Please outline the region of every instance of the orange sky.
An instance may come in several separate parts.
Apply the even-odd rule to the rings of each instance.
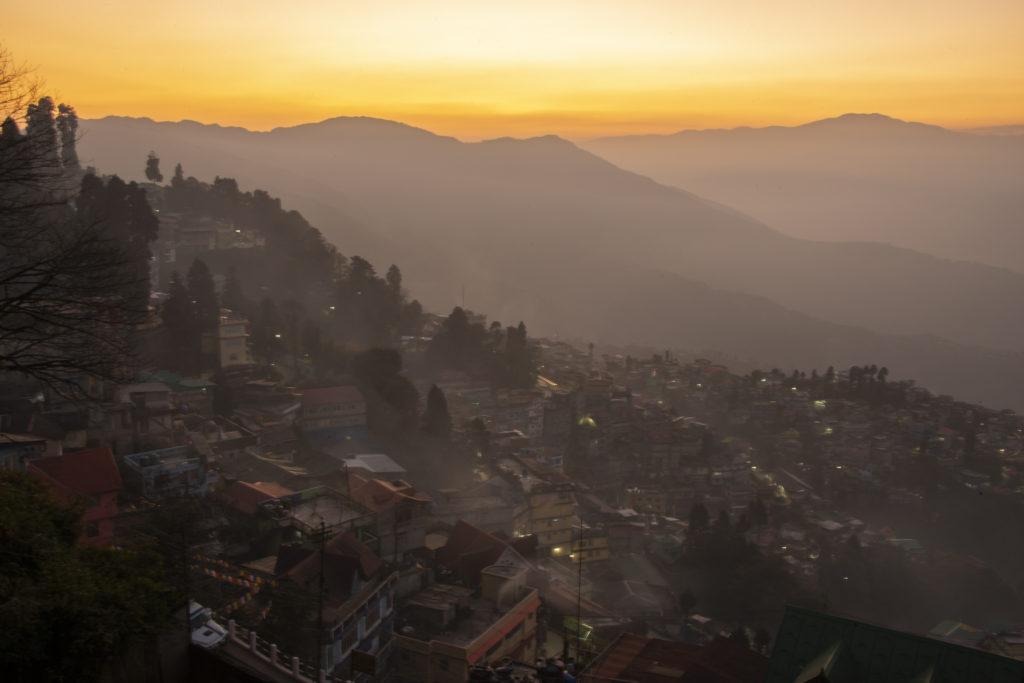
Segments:
[[[7,0],[0,42],[16,59],[36,66],[50,93],[76,107],[83,118],[118,114],[166,120],[190,119],[262,130],[348,114],[391,118],[463,139],[555,133],[572,139],[635,132],[670,132],[685,128],[790,125],[849,112],[873,112],[955,128],[1024,123],[1024,1],[1020,0],[812,0],[517,0],[513,2],[482,0],[291,0],[178,0],[164,3],[116,0]]]

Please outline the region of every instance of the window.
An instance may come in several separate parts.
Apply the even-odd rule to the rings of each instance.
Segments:
[[[378,622],[381,616],[379,606],[376,605],[368,610],[365,619],[365,629],[367,632],[372,629],[374,625]]]
[[[439,669],[442,671],[449,671],[449,662],[447,658],[441,657],[438,662]]]
[[[341,652],[343,653],[347,652],[356,645],[358,638],[358,629],[354,627],[343,635],[341,642]]]
[[[94,538],[99,536],[99,527],[97,522],[87,522],[86,527],[86,536],[90,538]]]

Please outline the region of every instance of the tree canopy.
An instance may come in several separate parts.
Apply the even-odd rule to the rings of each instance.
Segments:
[[[47,488],[35,478],[22,472],[0,471],[0,622],[9,626],[0,630],[0,664],[6,681],[89,681],[99,679],[110,658],[127,643],[158,631],[168,623],[169,614],[157,556],[143,552],[105,548],[77,543],[81,530],[81,512],[60,505]]]
[[[488,379],[496,387],[519,388],[533,388],[537,375],[535,354],[529,346],[525,324],[520,322],[518,326],[504,329],[496,320],[487,330],[482,322],[471,320],[470,315],[460,307],[455,307],[432,339],[427,355],[428,363],[439,369],[448,368],[462,371],[475,377]]]

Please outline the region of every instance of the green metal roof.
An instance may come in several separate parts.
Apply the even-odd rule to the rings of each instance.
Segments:
[[[829,683],[1024,683],[1024,663],[988,652],[894,630],[846,618],[787,605],[785,616],[778,632],[765,683],[794,683],[824,672]]]

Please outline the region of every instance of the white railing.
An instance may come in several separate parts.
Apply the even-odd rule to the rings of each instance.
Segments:
[[[255,657],[270,665],[279,673],[299,683],[347,683],[347,679],[339,676],[332,676],[325,671],[303,661],[298,656],[287,656],[280,652],[277,645],[262,638],[255,632],[239,625],[233,619],[228,621],[228,636],[231,641],[245,648]]]

